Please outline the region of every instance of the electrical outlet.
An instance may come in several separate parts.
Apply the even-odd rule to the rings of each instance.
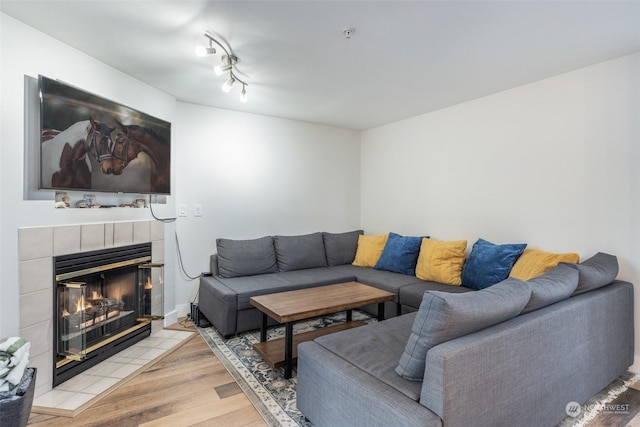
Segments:
[[[178,212],[178,216],[182,217],[186,217],[187,215],[187,205],[185,204],[180,204],[179,207]]]
[[[201,204],[198,204],[194,205],[194,216],[199,217],[203,216],[202,215],[202,206]]]

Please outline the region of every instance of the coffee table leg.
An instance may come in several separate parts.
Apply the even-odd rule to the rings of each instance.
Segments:
[[[266,341],[267,323],[267,315],[264,313],[262,313],[262,320],[260,332],[260,342],[264,342]]]
[[[385,310],[385,303],[383,302],[379,303],[378,304],[378,321],[380,321],[384,320]]]
[[[346,310],[346,321],[348,322],[352,321],[352,310]]]
[[[291,378],[292,374],[292,364],[293,342],[293,322],[288,322],[285,326],[285,378],[287,379]]]

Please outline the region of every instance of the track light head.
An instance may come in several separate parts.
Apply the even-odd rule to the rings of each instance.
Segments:
[[[234,85],[236,81],[234,77],[230,74],[230,75],[226,82],[223,84],[222,89],[225,93],[227,93],[231,90]]]
[[[237,63],[238,59],[235,55],[223,55],[221,59],[222,64],[214,67],[214,71],[218,76],[222,75],[226,72],[231,71],[233,67]]]
[[[243,84],[242,90],[241,94],[240,99],[242,103],[246,103],[248,99],[248,95],[246,89],[246,84]]]
[[[198,57],[204,57],[210,55],[212,55],[216,53],[216,49],[213,47],[212,42],[213,41],[209,40],[209,47],[200,45],[195,47],[195,52]]]
[[[215,48],[211,47],[198,46],[194,49],[196,50],[196,54],[198,57],[202,57],[215,54],[216,52]]]
[[[217,65],[214,67],[214,71],[217,76],[221,76],[222,75],[226,72],[230,71],[232,68],[233,67],[229,64],[220,64],[222,65]]]

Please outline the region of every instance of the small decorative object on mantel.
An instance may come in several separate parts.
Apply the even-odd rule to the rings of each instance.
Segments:
[[[56,192],[55,197],[55,207],[58,208],[68,208],[70,205],[70,199],[67,193],[65,192]]]
[[[97,198],[95,194],[85,194],[81,196],[82,198],[78,200],[74,197],[73,203],[67,192],[55,192],[55,207],[58,208],[70,208],[68,207],[87,209],[92,208],[92,209],[103,208],[113,208],[117,207],[124,208],[146,208],[148,207],[146,199],[142,197],[134,199],[130,199],[131,203],[109,204],[102,204],[97,202]]]
[[[96,196],[93,194],[85,194],[84,197],[84,199],[87,205],[87,207],[93,207],[95,204],[96,206]]]

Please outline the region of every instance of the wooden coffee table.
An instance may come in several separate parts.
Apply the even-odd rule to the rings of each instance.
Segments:
[[[356,282],[342,283],[298,290],[261,295],[250,298],[250,303],[262,312],[262,320],[260,338],[260,343],[254,345],[254,349],[274,368],[285,365],[285,378],[291,378],[293,363],[297,357],[297,344],[326,334],[364,325],[363,321],[352,321],[352,309],[369,304],[378,304],[378,320],[384,320],[384,302],[394,300],[395,294],[376,288]],[[293,324],[297,321],[304,320],[341,311],[346,311],[346,322],[328,327],[293,335]],[[285,324],[285,337],[266,341],[267,317],[271,317],[279,323]]]

